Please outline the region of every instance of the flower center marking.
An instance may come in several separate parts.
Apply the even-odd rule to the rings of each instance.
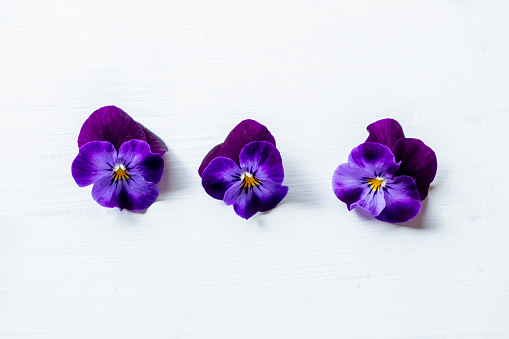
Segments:
[[[114,181],[116,182],[120,180],[126,180],[130,179],[130,177],[125,166],[122,164],[118,164],[113,168],[114,174],[113,172],[113,177],[112,182]]]
[[[375,193],[380,190],[386,186],[386,181],[383,177],[377,176],[374,178],[368,178],[367,181],[371,188]]]
[[[260,180],[256,179],[253,174],[246,172],[245,172],[241,175],[240,179],[242,180],[241,189],[241,190],[245,190],[247,192],[250,188],[255,187],[261,184]]]

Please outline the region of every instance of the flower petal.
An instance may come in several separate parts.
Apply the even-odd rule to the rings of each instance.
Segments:
[[[259,186],[252,187],[247,190],[241,188],[241,182],[236,182],[228,189],[224,195],[224,200],[227,205],[233,205],[235,212],[244,219],[248,219],[259,211],[264,212],[272,209],[285,197],[289,188],[271,180],[265,180]]]
[[[437,159],[433,150],[418,139],[409,138],[405,138],[397,141],[393,149],[396,159],[402,163],[395,175],[407,175],[411,177],[415,180],[421,201],[427,197],[429,187],[435,176],[437,171]]]
[[[218,157],[219,152],[223,144],[221,143],[212,148],[205,157],[202,162],[198,170],[198,174],[202,177],[202,174],[205,169],[208,165],[214,158]]]
[[[280,153],[274,145],[265,141],[256,141],[248,144],[243,148],[240,154],[239,159],[241,169],[253,174],[258,179],[263,180],[269,179],[281,184],[284,179],[284,170]]]
[[[205,169],[202,174],[202,185],[207,193],[212,197],[216,199],[223,200],[225,193],[234,183],[238,183],[240,185],[241,181],[240,179],[241,171],[235,162],[228,158],[222,157],[214,158]]]
[[[376,218],[383,221],[396,223],[408,221],[417,215],[421,208],[421,204],[418,191],[414,179],[408,176],[399,176],[388,180],[385,189],[386,189],[384,197],[386,202],[385,208]]]
[[[224,195],[224,200],[227,205],[233,205],[235,213],[241,217],[247,220],[248,219],[258,212],[257,204],[257,200],[254,194],[253,189],[249,189],[246,193],[241,187],[241,181],[234,183],[226,192]]]
[[[374,216],[379,215],[381,211],[385,208],[384,191],[372,191],[366,180],[366,176],[369,175],[366,169],[347,163],[338,166],[333,175],[333,190],[335,194],[339,199],[347,204],[347,209],[352,210],[357,205],[366,210]]]
[[[137,140],[131,140],[123,143],[120,147],[118,155],[118,161],[120,161],[127,167],[133,169],[127,171],[130,175],[134,173],[140,174],[148,182],[158,183],[162,176],[164,168],[164,162],[161,155],[151,152],[149,144],[143,141]]]
[[[348,159],[348,163],[356,167],[362,168],[370,174],[368,175],[381,176],[385,176],[392,177],[399,167],[399,164],[395,162],[395,158],[393,153],[388,147],[378,143],[366,142],[354,148],[351,152]]]
[[[343,163],[337,167],[333,175],[332,185],[333,191],[339,200],[347,204],[348,211],[351,211],[355,206],[351,207],[351,205],[356,203],[361,197],[364,191],[367,187],[367,185],[364,178],[370,174],[368,172],[361,168],[353,166],[347,163]]]
[[[115,106],[106,106],[94,111],[82,126],[78,139],[78,146],[81,147],[88,142],[93,141],[107,141],[113,144],[116,149],[118,150],[123,142],[133,139],[137,139],[145,141],[147,140],[144,132],[140,124],[133,120],[129,115],[119,108]]]
[[[264,212],[269,211],[281,202],[288,192],[288,187],[280,184],[281,183],[268,179],[266,179],[258,186],[252,189],[257,199],[256,205],[259,212]]]
[[[366,142],[374,142],[382,144],[392,149],[397,140],[404,137],[404,133],[401,125],[397,121],[393,119],[388,118],[386,119],[379,120],[369,125],[367,128],[369,135]]]
[[[102,206],[111,208],[116,207],[121,209],[136,210],[143,210],[147,208],[157,199],[159,192],[155,184],[154,183],[145,181],[141,175],[134,173],[130,177],[129,182],[123,181],[119,181],[118,184],[114,182],[112,184],[110,177],[104,177],[95,183],[92,189],[92,197]]]
[[[106,141],[92,141],[80,147],[79,153],[74,160],[71,167],[72,175],[78,186],[83,187],[92,184],[103,177],[109,177],[111,173],[111,169],[115,162],[117,157],[117,152],[112,144]]]
[[[266,141],[276,146],[276,143],[274,138],[267,128],[254,120],[248,119],[239,123],[229,134],[225,140],[219,152],[218,156],[228,157],[238,164],[239,164],[239,155],[244,146],[254,141]]]
[[[164,155],[164,153],[168,151],[168,148],[162,139],[160,138],[144,126],[140,124],[145,135],[147,142],[150,146],[151,151],[158,154],[162,156]]]

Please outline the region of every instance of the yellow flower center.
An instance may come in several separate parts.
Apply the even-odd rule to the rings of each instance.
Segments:
[[[368,178],[367,181],[373,191],[376,192],[386,186],[386,181],[383,177],[377,176],[374,178]]]
[[[246,172],[244,172],[241,177],[242,181],[241,188],[241,190],[246,190],[246,193],[249,188],[254,187],[260,185],[260,180],[256,179],[253,174]]]
[[[118,164],[114,167],[113,172],[114,170],[113,176],[113,180],[115,181],[122,180],[126,180],[130,178],[129,174],[127,173],[126,168],[123,164]]]

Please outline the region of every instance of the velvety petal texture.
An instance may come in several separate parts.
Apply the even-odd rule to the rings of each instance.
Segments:
[[[367,128],[369,135],[366,142],[374,142],[382,144],[386,146],[390,149],[394,146],[397,140],[404,138],[404,134],[402,126],[397,121],[393,119],[388,118],[386,119],[379,120],[369,125]]]
[[[288,187],[281,184],[284,178],[284,170],[280,153],[272,143],[264,141],[257,141],[249,143],[242,148],[239,155],[239,165],[230,158],[221,156],[212,159],[202,172],[202,184],[206,192],[215,199],[223,200],[228,205],[233,205],[234,211],[243,218],[248,219],[258,212],[265,212],[275,207],[286,195],[288,191]]]
[[[117,160],[118,161],[128,167],[132,168],[131,172],[139,174],[148,182],[152,182],[156,184],[161,180],[164,168],[164,162],[160,154],[152,153],[148,143],[137,140],[131,140],[122,144],[119,150]]]
[[[385,208],[381,212],[376,218],[383,221],[395,223],[404,222],[414,218],[419,212],[421,208],[421,204],[417,188],[414,179],[408,176],[399,176],[387,180],[387,187],[391,187],[384,192],[384,197],[386,204]]]
[[[212,197],[219,200],[223,200],[225,193],[236,181],[240,183],[241,170],[233,160],[225,157],[217,157],[210,162],[203,174],[202,179],[202,185],[207,193]]]
[[[148,208],[158,197],[159,192],[155,184],[160,181],[164,167],[164,163],[160,154],[150,152],[150,146],[144,141],[133,139],[121,144],[118,154],[113,144],[106,141],[90,141],[82,146],[72,165],[72,175],[79,186],[87,186],[93,183],[92,194],[93,198],[103,207],[117,207],[121,209],[140,210]]]
[[[168,151],[168,148],[162,139],[160,138],[151,131],[144,126],[140,124],[147,140],[147,142],[150,146],[151,151],[158,154],[162,156],[164,155],[164,153]]]
[[[349,156],[348,162],[355,167],[360,168],[368,172],[369,175],[394,175],[399,167],[399,164],[396,163],[394,155],[389,148],[378,143],[365,142],[352,150]]]
[[[365,142],[352,150],[348,159],[348,163],[340,164],[333,174],[332,185],[335,195],[342,201],[346,203],[349,210],[359,206],[381,220],[391,222],[404,222],[415,216],[419,211],[421,206],[418,191],[414,180],[407,176],[393,177],[400,165],[395,162],[395,157],[388,147],[378,143]]]
[[[241,187],[241,182],[237,182],[228,189],[224,196],[224,200],[227,205],[233,205],[235,213],[245,219],[248,219],[258,212],[264,212],[272,209],[285,197],[288,191],[288,187],[280,184],[269,179],[263,181],[263,184],[251,189],[246,192]]]
[[[78,146],[81,147],[88,142],[93,141],[109,141],[117,150],[120,148],[121,144],[128,140],[135,139],[146,141],[146,137],[140,124],[138,123],[122,110],[115,106],[105,106],[93,112],[83,125],[78,138]]]
[[[430,184],[433,181],[437,171],[437,159],[434,151],[420,140],[418,139],[404,138],[397,141],[393,149],[396,160],[401,161],[401,165],[395,175],[408,175],[414,179],[419,192],[420,200],[424,200],[427,196]]]
[[[79,149],[79,153],[72,163],[72,175],[79,187],[84,187],[92,184],[101,178],[110,174],[110,166],[107,164],[113,164],[117,156],[117,152],[111,143],[104,141],[93,141],[86,144]]]
[[[131,176],[132,180],[128,184],[123,182],[119,185],[111,184],[111,179],[105,176],[95,183],[92,189],[92,198],[102,206],[112,208],[117,207],[121,209],[136,210],[143,210],[149,207],[156,199],[159,193],[156,185],[145,181],[142,176],[135,174]]]
[[[163,155],[168,149],[162,140],[149,130],[130,117],[126,112],[115,106],[105,106],[93,112],[83,125],[78,136],[78,145],[80,148],[85,144],[91,141],[108,141],[118,150],[123,143],[129,140],[135,139],[145,141],[150,145],[152,152]]]
[[[262,141],[255,141],[257,142],[252,142],[246,145],[242,150],[239,157],[240,167],[246,171],[251,173],[261,180],[268,179],[280,183],[282,183],[284,179],[284,170],[280,153],[274,145],[268,142]]]
[[[203,171],[214,158],[220,156],[230,158],[238,165],[240,165],[239,158],[240,153],[244,146],[254,141],[266,141],[276,146],[276,142],[275,139],[267,128],[263,125],[254,120],[246,119],[239,123],[229,134],[223,143],[216,146],[205,156],[198,170],[199,175],[202,176]]]

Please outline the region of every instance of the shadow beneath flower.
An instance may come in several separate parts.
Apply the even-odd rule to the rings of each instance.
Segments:
[[[312,205],[320,205],[319,199],[320,199],[316,191],[318,184],[310,182],[309,174],[303,173],[299,164],[299,159],[293,160],[292,159],[286,162],[285,171],[285,178],[283,185],[290,187],[287,195],[280,204],[289,203],[294,203]]]
[[[365,220],[370,220],[377,221],[384,224],[390,224],[399,227],[405,227],[422,230],[428,228],[425,224],[424,220],[424,216],[426,212],[427,206],[427,198],[421,202],[421,209],[417,216],[410,220],[405,222],[399,223],[388,223],[378,220],[365,210],[359,207],[358,206],[354,208],[358,216]]]
[[[188,182],[186,175],[182,170],[181,172],[178,165],[179,163],[174,153],[170,149],[163,155],[164,163],[164,169],[163,174],[161,180],[157,185],[158,186],[160,195],[157,201],[162,200],[167,193],[175,191],[181,189],[185,187],[185,183]]]
[[[360,218],[364,220],[379,221],[374,217],[367,211],[363,209],[358,206],[357,206],[352,210],[355,211]]]
[[[406,222],[395,224],[393,225],[400,226],[416,229],[424,229],[428,228],[424,221],[424,216],[426,212],[428,201],[427,197],[425,200],[421,202],[421,209],[417,216],[410,220]]]
[[[144,210],[138,210],[140,211],[134,210],[123,210],[122,212],[130,213],[141,214],[145,214],[147,212],[148,208]]]

